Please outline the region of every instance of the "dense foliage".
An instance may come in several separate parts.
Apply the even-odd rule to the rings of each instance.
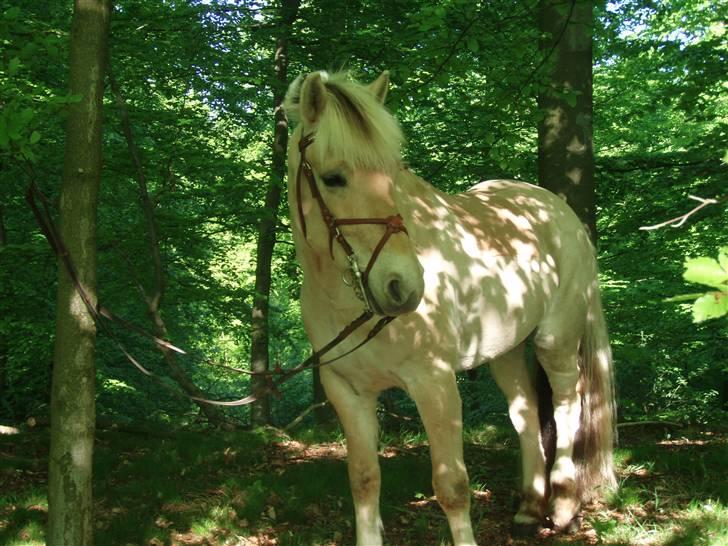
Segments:
[[[728,241],[725,204],[707,205],[679,228],[638,229],[686,213],[692,206],[688,194],[717,199],[725,194],[728,103],[724,79],[726,6],[702,0],[652,2],[626,0],[603,5],[595,22],[595,135],[598,176],[600,264],[618,374],[621,420],[656,418],[705,422],[724,418],[728,396],[727,321],[724,317],[693,324],[689,305],[663,300],[697,290],[681,278],[684,257],[716,257]],[[159,230],[166,288],[162,311],[171,340],[190,354],[180,361],[194,381],[213,397],[235,397],[248,391],[248,378],[234,370],[248,367],[250,310],[254,287],[256,227],[261,218],[271,160],[274,44],[280,15],[277,2],[232,0],[157,2],[118,0],[111,24],[111,71],[128,108]],[[348,68],[361,80],[371,80],[382,68],[391,70],[393,85],[389,103],[407,134],[406,157],[416,172],[446,191],[460,191],[479,179],[507,176],[534,180],[536,169],[536,96],[542,75],[534,3],[400,0],[346,3],[326,1],[301,4],[290,48],[290,75],[319,68]],[[64,106],[77,99],[66,92],[70,3],[11,0],[0,14],[0,235],[0,420],[15,421],[47,413],[54,314],[56,263],[22,199],[28,182],[34,178],[52,200],[57,199],[62,162]],[[133,323],[150,328],[143,292],[155,283],[147,227],[117,101],[109,91],[105,105],[104,168],[99,214],[99,301]],[[130,365],[102,329],[97,350],[99,413],[121,420],[151,419],[178,424],[194,422],[198,413],[170,380],[151,381]],[[309,351],[297,312],[299,275],[287,225],[287,211],[281,211],[273,274],[271,359],[285,367],[297,363]],[[486,373],[476,382],[463,381],[463,397],[469,421],[479,423],[506,410]],[[311,403],[311,379],[304,375],[289,383],[273,407],[274,422],[284,425]],[[157,350],[145,340],[118,329],[115,333],[142,364],[165,378],[169,374]],[[237,409],[230,416],[246,423],[246,410]],[[400,412],[408,412],[407,402],[395,396]]]

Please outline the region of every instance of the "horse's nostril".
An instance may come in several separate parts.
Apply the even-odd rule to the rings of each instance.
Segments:
[[[403,303],[403,297],[401,291],[401,284],[398,279],[394,279],[389,282],[388,288],[389,294],[394,303],[398,304],[398,305]]]

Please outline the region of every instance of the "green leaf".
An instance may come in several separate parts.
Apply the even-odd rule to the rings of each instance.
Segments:
[[[0,115],[0,148],[7,148],[9,142],[9,138],[6,121],[4,116]]]
[[[20,156],[27,160],[31,162],[35,162],[36,160],[36,156],[31,149],[26,146],[21,146],[20,152]]]
[[[15,7],[8,9],[4,14],[4,19],[10,21],[19,19],[22,14],[22,13],[21,9],[17,7]]]
[[[16,74],[21,65],[21,61],[18,57],[14,57],[9,61],[8,70],[8,75],[12,75]]]
[[[728,314],[728,293],[724,292],[714,292],[703,295],[696,300],[692,307],[693,315],[694,322],[701,322],[709,319],[721,317]]]
[[[728,272],[716,259],[705,257],[701,257],[686,260],[683,277],[686,281],[705,285],[717,288],[724,288],[728,281]]]
[[[719,249],[718,260],[719,264],[724,270],[728,271],[728,246]]]
[[[34,144],[36,143],[40,140],[41,136],[39,132],[37,131],[33,131],[30,136],[29,140],[30,144]]]
[[[470,38],[467,38],[467,47],[474,53],[478,53],[479,49],[479,44],[478,40],[472,37],[468,37]]]

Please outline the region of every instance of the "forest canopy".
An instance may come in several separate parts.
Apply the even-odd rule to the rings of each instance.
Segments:
[[[293,250],[285,198],[268,202],[271,187],[281,186],[274,145],[276,102],[295,76],[318,69],[345,69],[365,83],[389,69],[392,85],[387,103],[406,133],[405,159],[417,173],[446,192],[457,192],[488,178],[537,179],[538,92],[545,83],[535,2],[331,2],[304,2],[294,11],[279,2],[118,0],[112,14],[104,105],[103,162],[98,213],[98,296],[101,304],[147,331],[156,327],[149,303],[152,294],[163,294],[157,312],[169,340],[188,353],[171,364],[148,340],[112,324],[113,337],[100,330],[96,354],[98,415],[124,422],[147,420],[181,426],[200,420],[200,408],[179,394],[182,376],[212,398],[237,398],[251,391],[250,378],[237,370],[249,368],[260,226],[269,221],[276,238],[271,263],[268,352],[271,366],[292,367],[309,354],[299,312],[300,275]],[[720,422],[728,407],[728,364],[725,317],[693,323],[692,300],[664,301],[671,297],[718,289],[726,282],[692,284],[682,279],[685,258],[711,259],[726,271],[726,201],[706,205],[677,228],[638,229],[683,215],[696,205],[688,196],[720,201],[725,196],[728,102],[725,84],[727,6],[702,0],[624,1],[596,4],[593,76],[598,249],[601,277],[618,378],[620,421]],[[26,189],[33,180],[57,208],[64,153],[64,125],[69,108],[81,98],[67,92],[71,3],[12,1],[0,13],[0,72],[0,421],[18,422],[48,414],[55,310],[57,263],[24,200]],[[482,382],[461,381],[466,420],[474,425],[506,412],[504,402],[484,373]],[[311,375],[303,374],[286,384],[282,398],[271,400],[271,422],[284,426],[314,401]],[[115,339],[161,379],[151,380],[128,363]],[[275,61],[282,33],[288,33],[285,73]],[[225,415],[243,425],[251,422],[248,409],[231,409]],[[414,412],[407,399],[394,397],[398,414]],[[155,220],[157,255],[150,247],[150,212]],[[137,153],[130,153],[130,133]]]

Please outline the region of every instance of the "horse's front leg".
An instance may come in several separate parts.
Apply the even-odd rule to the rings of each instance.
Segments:
[[[463,456],[462,431],[462,410],[461,401],[454,374],[451,370],[436,369],[431,377],[421,377],[413,384],[408,385],[409,394],[415,402],[427,433],[430,445],[433,477],[433,486],[438,502],[446,514],[453,539],[454,546],[476,546],[470,518],[470,493],[469,482]]]
[[[382,524],[379,507],[381,477],[378,456],[378,426],[376,414],[377,394],[356,392],[346,380],[329,369],[322,369],[321,377],[323,386],[328,398],[336,410],[346,436],[348,470],[355,511],[357,546],[382,546]]]

